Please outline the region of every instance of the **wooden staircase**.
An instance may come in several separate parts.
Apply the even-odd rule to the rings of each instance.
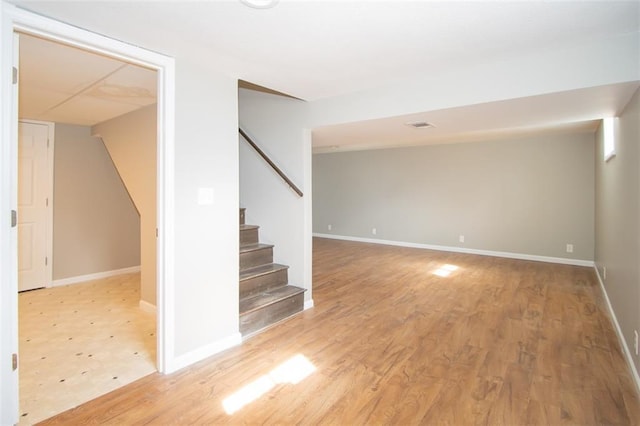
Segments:
[[[288,284],[288,266],[273,263],[273,245],[259,243],[258,226],[245,224],[245,209],[241,207],[240,212],[240,303],[240,332],[244,338],[252,335],[303,310],[305,289],[294,286]]]

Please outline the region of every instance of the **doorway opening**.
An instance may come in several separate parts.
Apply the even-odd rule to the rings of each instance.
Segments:
[[[19,79],[18,248],[19,290],[41,289],[19,295],[19,337],[21,356],[20,392],[21,421],[37,422],[115,389],[155,371],[156,345],[155,313],[156,143],[156,71],[27,34],[18,34],[20,54]],[[50,223],[38,213],[45,209],[53,219]]]
[[[19,359],[18,334],[18,268],[16,219],[17,201],[17,145],[18,123],[17,84],[11,85],[11,77],[5,72],[15,66],[17,75],[18,53],[17,43],[11,47],[14,31],[47,39],[157,71],[158,102],[157,107],[157,150],[154,156],[157,160],[157,256],[155,268],[157,275],[157,352],[156,367],[161,372],[168,372],[175,368],[172,348],[173,336],[173,227],[173,173],[174,79],[174,59],[102,36],[3,4],[2,13],[2,57],[2,96],[0,113],[3,157],[0,163],[0,172],[3,182],[0,194],[1,214],[3,219],[11,217],[11,227],[0,227],[0,278],[1,284],[0,305],[0,315],[3,325],[0,335],[1,361],[0,372],[3,378],[0,388],[0,423],[17,424],[19,411],[18,396]]]

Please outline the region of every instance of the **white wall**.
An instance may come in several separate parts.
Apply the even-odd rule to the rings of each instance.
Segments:
[[[239,334],[239,285],[238,158],[238,129],[237,80],[205,67],[198,61],[178,56],[176,60],[176,127],[175,160],[175,348],[176,356],[216,351],[209,346]],[[214,205],[197,205],[197,194],[200,187],[214,189]]]
[[[598,132],[595,152],[596,178],[595,227],[595,259],[600,275],[604,280],[604,285],[627,346],[633,353],[634,343],[634,330],[640,331],[640,161],[640,91],[637,91],[620,117],[617,129],[616,156],[605,162],[603,158],[603,142],[602,127]],[[640,357],[632,355],[636,371],[640,371]],[[604,268],[606,268],[606,278],[604,278]]]
[[[56,280],[121,269],[140,265],[140,218],[101,140],[92,136],[90,127],[64,124],[55,124],[53,228],[53,278]]]
[[[156,306],[156,271],[157,185],[157,144],[156,137],[157,131],[156,106],[155,104],[93,126],[92,133],[102,138],[103,142],[139,212],[140,218],[139,237],[140,242],[141,290],[141,300],[153,306]]]
[[[311,215],[310,208],[311,189],[305,175],[306,157],[310,157],[310,149],[305,149],[310,143],[309,134],[305,130],[308,120],[308,104],[302,101],[240,88],[239,93],[239,109],[240,125],[243,129],[296,185],[305,195],[300,198],[244,140],[240,137],[240,205],[246,208],[246,223],[260,225],[260,242],[274,244],[274,262],[289,265],[289,284],[306,288],[305,301],[311,301],[311,283],[310,276],[304,272],[310,269],[311,257],[310,248],[305,245],[305,238],[310,232],[304,218]]]
[[[439,246],[589,261],[593,260],[593,151],[594,139],[591,133],[568,135],[542,136],[517,139],[314,155],[314,232],[325,234]],[[566,253],[566,243],[574,244],[574,253]],[[464,235],[465,241],[459,242],[459,235]]]

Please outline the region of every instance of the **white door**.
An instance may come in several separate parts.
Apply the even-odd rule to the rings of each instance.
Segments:
[[[49,151],[48,147],[49,131],[49,125],[20,121],[18,132],[19,139],[18,154],[18,290],[21,291],[44,287],[50,284],[50,275],[48,245],[48,240],[50,233],[48,216],[51,208],[49,197]]]

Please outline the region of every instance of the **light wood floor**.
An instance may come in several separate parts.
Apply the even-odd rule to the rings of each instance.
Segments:
[[[91,400],[156,371],[155,364],[155,315],[141,310],[139,306],[140,294],[140,273],[133,273],[59,287],[47,288],[19,293],[19,343],[20,363],[19,380],[20,402],[20,426],[30,425]]]
[[[47,424],[225,424],[449,424],[453,425],[598,424],[640,425],[640,403],[591,268],[318,239],[314,240],[314,307],[224,353],[168,376],[154,374],[49,420]],[[233,414],[226,414],[223,404],[230,401],[245,405]]]

